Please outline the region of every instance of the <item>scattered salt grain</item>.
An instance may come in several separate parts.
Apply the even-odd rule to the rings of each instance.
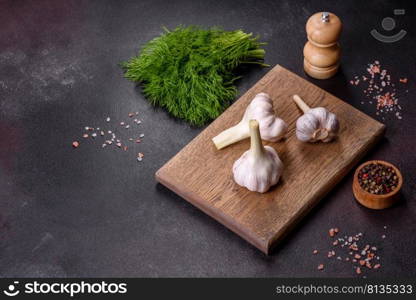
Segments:
[[[110,145],[115,144],[119,148],[127,152],[128,148],[123,141],[125,139],[121,133],[118,138],[112,130],[108,130],[100,129],[100,127],[95,127],[85,126],[84,129],[89,133],[83,133],[81,137],[86,138],[91,137],[95,138],[100,135],[101,136],[105,136],[107,132],[112,137],[104,141],[105,142],[101,144],[101,148],[104,148]],[[131,137],[127,139],[132,142],[136,140],[136,143],[141,143],[141,138],[145,136],[142,132],[139,137],[135,139]],[[127,124],[123,121],[119,122],[125,129],[129,129],[131,126],[131,124]],[[140,112],[130,112],[128,115],[130,118],[138,115]],[[74,141],[71,145],[75,148],[79,147],[80,143],[78,141]],[[137,159],[139,161],[143,161],[144,153],[139,153]],[[139,124],[142,122],[136,118],[134,120],[135,123]],[[105,121],[110,123],[110,117],[106,117]]]
[[[380,268],[379,267],[380,264],[373,265],[375,259],[379,260],[380,258],[376,253],[378,248],[372,245],[368,244],[363,244],[363,233],[360,232],[356,234],[349,236],[345,235],[344,238],[339,238],[331,239],[331,243],[333,248],[328,251],[326,256],[330,258],[334,257],[337,253],[336,260],[343,261],[352,263],[355,273],[360,274],[363,272],[363,268],[364,266],[367,270]],[[328,231],[329,236],[334,237],[336,233],[340,230],[336,228],[330,228]],[[347,253],[351,256],[349,257],[342,258],[342,251],[348,251],[343,253],[347,254]],[[339,247],[339,251],[335,252],[335,247]],[[312,253],[316,254],[319,252],[315,249]],[[341,250],[345,245],[348,250]]]
[[[385,115],[389,113],[394,113],[398,120],[402,119],[401,108],[399,104],[399,100],[398,93],[393,82],[391,80],[391,76],[386,69],[381,70],[380,62],[376,61],[374,63],[368,64],[367,72],[370,76],[370,80],[366,82],[363,91],[364,95],[368,98],[368,103],[371,104],[376,103],[376,115],[381,116],[384,121],[384,117],[381,114]],[[351,80],[349,84],[357,86],[360,82],[356,80]],[[407,78],[401,78],[398,80],[402,83],[407,83]],[[364,82],[366,77],[362,76]],[[360,104],[365,104],[363,100]],[[354,79],[358,78],[355,75]]]

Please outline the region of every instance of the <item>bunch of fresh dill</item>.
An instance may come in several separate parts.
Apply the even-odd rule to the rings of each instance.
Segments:
[[[266,66],[263,62],[265,52],[257,38],[240,30],[232,31],[227,31],[217,28],[203,29],[195,26],[185,27],[181,26],[172,31],[165,28],[165,32],[160,36],[150,41],[142,48],[141,53],[123,64],[125,71],[125,78],[142,84],[144,94],[153,105],[164,107],[170,113],[174,116],[185,120],[194,125],[202,125],[218,116],[230,103],[236,95],[237,91],[233,83],[238,77],[234,71],[237,66],[244,63],[256,64]]]

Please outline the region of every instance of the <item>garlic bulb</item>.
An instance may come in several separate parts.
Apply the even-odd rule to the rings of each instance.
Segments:
[[[296,123],[296,133],[297,137],[300,141],[307,142],[314,142],[319,141],[328,142],[332,140],[338,133],[339,129],[339,123],[337,119],[336,115],[330,112],[325,108],[321,107],[313,108],[311,109],[298,95],[294,95],[293,98],[296,103],[299,107],[305,114],[299,118]]]
[[[233,173],[235,182],[241,186],[243,186],[252,191],[263,193],[278,182],[283,170],[283,164],[275,150],[269,146],[263,146],[260,136],[259,123],[255,120],[249,120],[249,128],[251,140],[251,144],[250,149],[243,154],[233,165]]]
[[[248,106],[241,121],[236,125],[222,132],[212,139],[217,149],[221,149],[229,145],[249,137],[250,136],[248,123],[252,119],[258,120],[260,128],[261,138],[265,140],[275,142],[282,138],[287,130],[287,124],[281,119],[276,116],[273,109],[273,103],[268,94],[264,93],[258,93]]]

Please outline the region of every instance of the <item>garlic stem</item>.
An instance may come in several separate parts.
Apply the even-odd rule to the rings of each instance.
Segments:
[[[219,150],[239,141],[249,137],[249,133],[248,130],[243,130],[242,126],[247,126],[246,123],[240,123],[222,132],[216,136],[212,139],[217,149]]]
[[[264,151],[264,147],[262,143],[261,138],[259,127],[259,124],[257,120],[250,120],[249,123],[250,132],[251,144],[250,150],[252,154],[256,157],[258,157],[262,155]]]
[[[299,95],[295,94],[294,96],[293,94],[293,99],[298,106],[303,112],[304,113],[308,112],[310,109],[310,108],[303,100]]]

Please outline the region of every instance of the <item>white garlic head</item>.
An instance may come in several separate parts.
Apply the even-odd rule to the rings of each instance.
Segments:
[[[249,150],[243,153],[243,155],[237,160],[235,162],[233,166],[233,174],[235,182],[239,185],[247,188],[248,190],[263,193],[269,190],[270,187],[278,183],[283,170],[283,165],[276,151],[271,146],[263,146],[261,141],[258,122],[253,119],[250,123],[251,146]]]
[[[254,119],[258,121],[260,128],[261,138],[267,141],[276,142],[282,138],[287,131],[287,125],[283,120],[276,116],[273,107],[273,103],[268,94],[259,92],[247,107],[242,119],[240,120],[238,124],[223,131],[212,139],[218,150],[249,137],[250,136],[249,129],[249,121]]]
[[[296,133],[297,137],[300,141],[309,142],[314,142],[319,141],[328,142],[332,140],[338,133],[339,129],[339,123],[337,119],[336,115],[330,112],[326,109],[322,107],[319,107],[310,109],[302,116],[297,120],[296,125]]]
[[[258,93],[255,97],[251,102],[247,108],[243,118],[242,122],[246,123],[250,120],[256,120],[259,122],[261,138],[268,141],[275,142],[279,140],[284,136],[287,131],[287,124],[280,118],[276,116],[273,107],[273,103],[269,95],[265,93]]]
[[[260,160],[253,157],[249,149],[234,163],[233,168],[234,179],[236,183],[247,188],[248,190],[263,193],[269,190],[271,186],[275,185],[279,180],[283,169],[283,165],[275,150],[269,146],[265,146],[265,156]]]

